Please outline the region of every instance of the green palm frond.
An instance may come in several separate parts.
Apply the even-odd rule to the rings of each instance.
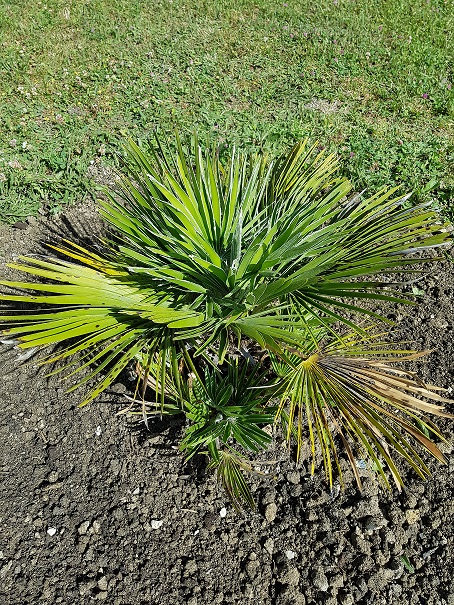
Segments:
[[[248,485],[244,477],[244,472],[252,472],[252,467],[236,452],[229,450],[216,451],[208,467],[215,470],[217,480],[224,488],[233,506],[238,513],[245,507],[255,509],[255,502]]]
[[[240,370],[237,361],[230,362],[225,377],[218,371],[206,369],[203,377],[195,377],[191,384],[188,398],[184,403],[187,418],[191,421],[180,447],[190,457],[203,448],[209,448],[213,444],[228,444],[233,441],[252,453],[256,453],[270,445],[271,436],[260,428],[274,422],[274,413],[266,408],[277,391],[277,384],[266,379],[269,372],[260,370],[258,364],[251,368],[246,362]]]
[[[164,344],[166,330],[201,325],[204,316],[165,294],[137,284],[123,269],[114,269],[111,263],[93,255],[79,246],[59,250],[82,261],[85,265],[73,263],[58,259],[41,260],[34,258],[20,257],[21,264],[11,263],[11,268],[45,279],[45,283],[1,281],[0,284],[11,289],[34,290],[33,294],[0,294],[0,301],[30,303],[40,306],[40,313],[15,313],[11,315],[2,315],[1,320],[13,326],[3,330],[4,334],[18,339],[20,348],[45,347],[66,341],[72,341],[71,345],[44,360],[50,363],[65,359],[78,354],[78,367],[67,376],[71,377],[96,362],[96,368],[76,384],[71,390],[97,376],[105,368],[109,368],[107,374],[82,403],[87,403],[108,387],[129,362],[144,349],[152,350]],[[57,370],[62,372],[74,365],[73,361]],[[77,256],[72,250],[77,248]]]

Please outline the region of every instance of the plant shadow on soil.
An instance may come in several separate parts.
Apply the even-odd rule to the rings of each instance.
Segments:
[[[308,452],[297,467],[279,437],[263,459],[275,461],[266,475],[252,476],[251,483],[259,510],[248,515],[236,515],[200,456],[187,465],[175,447],[185,425],[180,419],[150,420],[150,427],[115,413],[129,405],[123,394],[131,390],[127,380],[119,379],[109,392],[82,410],[77,407],[83,392],[68,393],[59,376],[45,377],[42,369],[17,364],[14,350],[1,350],[0,491],[0,598],[6,605],[88,603],[101,600],[113,605],[209,605],[213,604],[308,605],[398,604],[453,605],[454,521],[454,484],[453,421],[443,420],[439,423],[449,440],[441,446],[449,463],[443,466],[428,462],[433,474],[425,483],[406,472],[407,488],[401,494],[384,492],[367,470],[360,470],[365,488],[360,495],[347,469],[345,491],[328,488],[320,465],[311,479]],[[392,309],[399,323],[398,336],[421,349],[436,349],[423,364],[414,365],[424,380],[450,388],[454,361],[453,265],[445,261],[417,285],[426,294],[416,309]],[[40,242],[54,242],[63,235],[91,247],[104,232],[94,207],[88,203],[71,209],[53,221],[33,221],[24,229],[0,227],[0,261],[5,262],[21,254],[45,252]],[[1,274],[10,279],[14,272],[2,266]]]

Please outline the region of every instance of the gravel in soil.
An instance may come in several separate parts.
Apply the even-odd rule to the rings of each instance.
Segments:
[[[449,461],[445,467],[429,462],[434,475],[424,483],[408,472],[405,492],[387,493],[363,470],[364,492],[359,494],[347,469],[347,490],[328,489],[321,468],[312,479],[305,460],[297,467],[278,438],[269,457],[276,461],[268,475],[253,477],[253,488],[258,504],[257,513],[237,516],[201,459],[185,465],[175,446],[184,426],[180,420],[151,421],[149,431],[116,412],[125,406],[124,394],[132,387],[126,376],[96,402],[81,410],[76,408],[82,393],[65,394],[65,384],[57,377],[46,378],[43,369],[17,363],[16,352],[4,346],[1,351],[0,492],[0,602],[9,605],[105,602],[114,605],[220,605],[224,604],[297,605],[409,604],[454,605],[453,564],[454,479],[453,422],[441,422],[449,441],[441,446]],[[395,309],[401,338],[415,341],[418,348],[436,348],[419,370],[423,378],[444,387],[451,387],[453,360],[452,264],[438,265],[435,273],[417,285],[426,294],[417,310]],[[92,205],[73,209],[51,223],[42,220],[26,222],[25,228],[0,228],[0,251],[6,261],[20,254],[42,252],[42,242],[64,233],[91,244],[99,221]]]

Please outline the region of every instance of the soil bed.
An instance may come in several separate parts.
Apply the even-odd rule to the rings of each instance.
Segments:
[[[175,447],[183,426],[180,420],[151,420],[149,432],[142,425],[115,413],[127,405],[123,395],[133,387],[125,375],[108,393],[81,411],[76,407],[83,393],[65,394],[66,385],[57,377],[45,378],[45,370],[17,363],[17,353],[5,346],[0,351],[1,372],[0,467],[0,602],[8,605],[83,604],[101,600],[113,605],[319,604],[332,605],[393,604],[454,605],[453,564],[454,481],[453,422],[441,421],[449,441],[441,446],[449,461],[445,467],[429,461],[434,476],[424,483],[408,472],[406,492],[388,494],[363,470],[364,490],[360,495],[348,471],[346,491],[328,489],[321,467],[312,479],[306,460],[297,467],[278,438],[268,457],[276,461],[269,474],[252,479],[259,511],[244,517],[235,514],[213,477],[206,473],[203,458],[186,466]],[[453,264],[440,262],[434,273],[417,284],[426,293],[419,307],[391,309],[400,322],[398,336],[420,348],[437,349],[417,368],[426,381],[450,388],[453,368]],[[18,228],[0,227],[0,262],[8,261],[18,255],[43,251],[41,242],[63,235],[93,244],[94,227],[100,224],[92,205],[72,209],[54,221],[38,220]]]

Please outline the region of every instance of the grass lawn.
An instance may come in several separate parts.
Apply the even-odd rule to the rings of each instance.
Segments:
[[[65,204],[82,198],[94,187],[89,177],[99,166],[113,164],[125,132],[135,138],[146,138],[158,124],[164,131],[197,129],[202,138],[217,135],[227,144],[276,152],[307,135],[341,156],[345,172],[359,189],[402,183],[405,190],[414,190],[414,200],[439,202],[453,219],[454,163],[454,90],[453,86],[454,10],[453,0],[321,0],[314,2],[307,0],[206,0],[0,0],[0,220],[10,222],[36,213],[41,206],[56,212]]]

